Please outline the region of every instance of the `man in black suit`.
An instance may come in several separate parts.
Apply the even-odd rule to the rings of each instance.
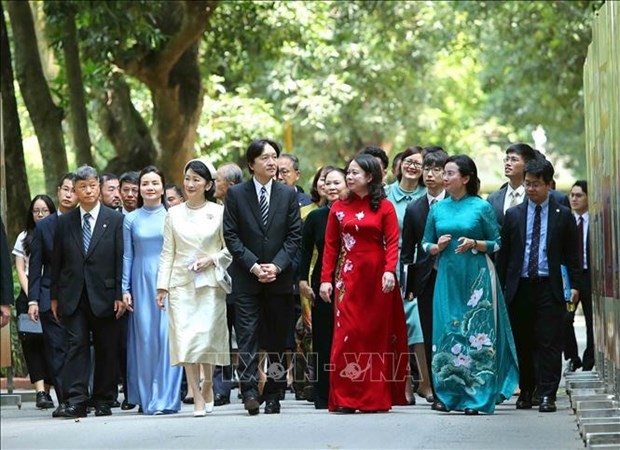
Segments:
[[[95,405],[97,417],[111,415],[110,405],[116,395],[119,324],[118,319],[124,314],[126,307],[122,300],[121,286],[123,246],[122,224],[123,215],[100,204],[100,187],[98,174],[93,167],[83,166],[76,170],[74,184],[80,207],[59,217],[54,242],[52,262],[51,309],[56,321],[61,319],[67,333],[67,351],[62,378],[63,394],[67,403],[63,416],[73,418],[86,416],[86,403],[89,398],[90,336],[92,331],[95,354],[95,372],[92,399]]]
[[[1,280],[0,291],[0,328],[5,326],[10,322],[11,314],[11,306],[13,303],[13,287],[12,266],[7,237],[4,225],[0,218],[0,260],[1,264],[0,269]]]
[[[564,357],[569,360],[567,370],[572,372],[581,367],[586,371],[591,371],[595,363],[594,356],[594,343],[592,297],[590,271],[589,230],[588,195],[587,180],[577,180],[570,190],[570,203],[577,226],[578,232],[578,254],[582,270],[579,299],[585,316],[587,341],[585,350],[583,354],[583,361],[579,356],[577,343],[573,326],[574,316],[574,311],[567,313],[567,323],[565,333]]]
[[[581,272],[577,254],[577,228],[570,210],[560,204],[550,194],[554,171],[552,165],[541,157],[526,163],[524,184],[528,201],[507,210],[501,232],[502,245],[497,260],[498,273],[510,314],[520,368],[520,394],[516,405],[517,409],[528,409],[532,407],[532,393],[536,387],[540,396],[539,412],[556,412],[555,402],[562,371],[563,321],[566,310],[561,270],[561,264],[568,268],[571,285],[570,303],[576,304],[578,300],[579,277]]]
[[[436,265],[436,257],[423,251],[421,244],[430,208],[433,204],[444,199],[446,195],[443,182],[443,167],[449,155],[441,148],[428,153],[425,148],[425,153],[423,161],[423,178],[427,191],[425,195],[410,203],[407,207],[403,223],[401,255],[401,262],[404,269],[407,265],[415,263],[416,271],[420,271],[420,276],[416,278],[419,285],[415,286],[417,293],[418,308],[424,341],[426,365],[430,375],[432,368],[432,343],[433,299],[435,283],[437,274]],[[447,408],[435,395],[431,377],[430,382],[433,394],[433,400],[432,409],[445,412]],[[407,290],[407,278],[404,274],[400,277],[405,287],[405,298],[412,300],[413,296],[412,292]]]
[[[245,408],[251,416],[259,413],[259,405],[257,383],[257,351],[260,347],[268,352],[267,381],[264,390],[264,397],[266,401],[265,414],[280,413],[279,399],[282,390],[286,388],[286,363],[282,358],[293,313],[293,286],[295,275],[293,264],[301,239],[301,223],[296,191],[282,183],[274,182],[280,150],[275,142],[265,139],[252,141],[246,152],[246,159],[253,179],[230,188],[226,196],[224,216],[224,236],[233,261],[229,269],[232,279],[236,305],[236,317],[235,326],[240,357],[239,365],[240,379]]]
[[[65,360],[66,348],[66,333],[63,326],[54,319],[51,309],[50,289],[51,283],[51,265],[55,232],[57,227],[58,217],[75,209],[78,201],[74,188],[74,173],[67,173],[61,179],[57,189],[58,209],[55,213],[40,221],[36,225],[34,238],[30,246],[28,289],[28,314],[33,321],[41,320],[47,367],[50,369],[55,392],[58,399],[58,408],[52,413],[53,417],[60,417],[65,406],[61,375]]]
[[[502,227],[504,220],[504,216],[508,208],[519,205],[525,200],[526,194],[523,186],[524,176],[524,170],[526,163],[539,157],[544,158],[544,155],[527,144],[521,143],[509,145],[506,151],[506,155],[504,159],[504,172],[509,181],[502,186],[498,191],[491,193],[486,200],[493,206],[498,224]],[[550,190],[550,194],[563,206],[569,207],[568,197],[565,195],[554,190]]]

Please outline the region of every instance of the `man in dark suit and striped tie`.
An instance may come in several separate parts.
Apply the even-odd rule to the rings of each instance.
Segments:
[[[228,270],[232,278],[236,309],[235,327],[240,357],[238,369],[245,408],[251,416],[259,413],[257,352],[259,348],[266,350],[268,357],[267,380],[263,394],[266,401],[265,414],[280,413],[279,399],[282,390],[286,388],[286,363],[283,357],[288,333],[293,316],[293,286],[295,278],[294,262],[301,240],[301,223],[296,191],[283,183],[274,182],[280,150],[276,142],[266,139],[252,141],[246,152],[246,159],[253,179],[231,187],[226,195],[224,217],[224,235],[227,246],[234,259]]]

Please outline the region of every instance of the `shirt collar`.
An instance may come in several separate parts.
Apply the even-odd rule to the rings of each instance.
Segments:
[[[96,222],[99,213],[101,208],[101,203],[97,202],[96,206],[90,211],[89,212],[94,222],[95,221]],[[84,216],[87,212],[80,205],[79,210],[80,208],[80,213],[81,221],[83,221],[84,217]]]
[[[446,194],[446,192],[444,189],[442,192],[435,197],[434,197],[427,192],[427,194],[426,194],[429,205],[430,205],[433,200],[440,201],[444,199]]]
[[[252,178],[255,188],[257,195],[260,196],[260,192],[263,185],[254,177],[252,177]],[[273,179],[270,179],[264,186],[266,189],[268,197],[269,196],[270,196],[273,183]]]
[[[417,196],[415,195],[423,188],[419,183],[416,187],[414,191],[406,191],[401,188],[398,181],[391,185],[390,190],[391,195],[397,203],[409,197],[412,199]]]
[[[510,184],[508,184],[506,193],[509,197],[513,192],[517,192],[522,199],[525,194],[525,189],[523,185],[518,185],[520,186],[516,189],[513,189]]]
[[[581,215],[575,212],[573,212],[574,217],[577,219],[581,216],[584,222],[588,222],[589,220],[589,213],[587,210],[585,213],[581,214]]]

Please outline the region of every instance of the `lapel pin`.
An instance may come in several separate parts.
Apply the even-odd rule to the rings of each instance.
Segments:
[[[104,229],[107,228],[107,223],[102,225],[104,226],[103,227]]]
[[[555,209],[557,210],[555,211],[559,213],[561,211],[559,209]]]

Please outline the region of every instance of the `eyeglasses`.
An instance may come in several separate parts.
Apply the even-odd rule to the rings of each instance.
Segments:
[[[33,211],[32,211],[34,215],[42,215],[49,214],[50,212],[50,210],[46,208],[42,208],[44,209],[33,209]]]
[[[403,167],[409,167],[413,166],[414,168],[419,170],[420,169],[422,168],[422,164],[416,161],[404,160],[402,163]]]
[[[443,168],[439,167],[426,167],[422,170],[426,173],[432,172],[435,175],[439,175],[443,172]]]
[[[285,176],[289,175],[292,172],[286,169],[280,169],[279,172],[280,175]]]
[[[521,159],[517,157],[505,157],[503,160],[504,163],[517,163],[521,162]]]

